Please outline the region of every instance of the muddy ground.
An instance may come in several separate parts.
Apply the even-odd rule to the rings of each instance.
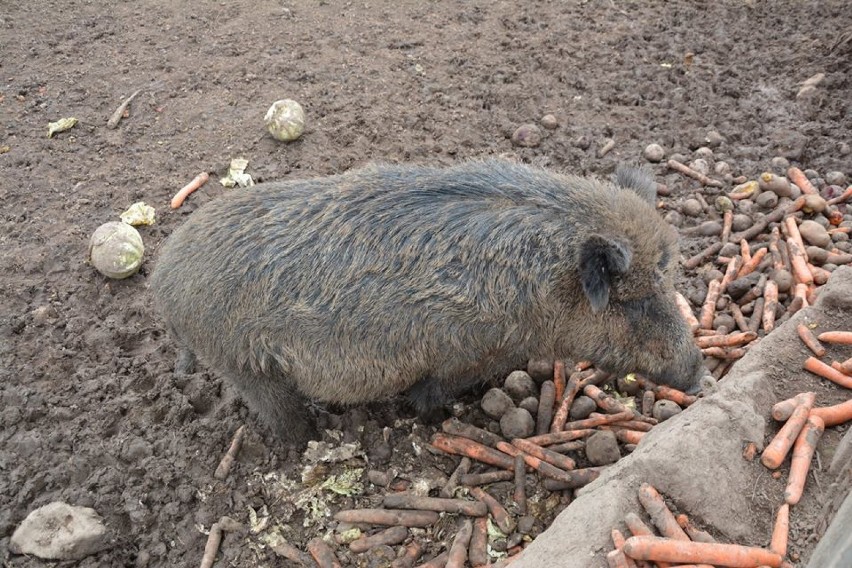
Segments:
[[[310,523],[290,497],[301,489],[301,455],[283,451],[266,438],[223,379],[204,371],[184,378],[171,374],[175,350],[152,308],[146,284],[162,241],[196,208],[228,190],[217,183],[232,157],[245,156],[256,181],[305,178],[336,173],[373,161],[449,164],[468,158],[499,154],[569,172],[607,176],[620,160],[640,160],[644,146],[653,142],[690,160],[694,149],[712,143],[715,161],[726,160],[736,174],[755,178],[779,155],[804,168],[851,175],[852,15],[845,2],[523,2],[330,2],[324,1],[102,2],[48,0],[5,4],[0,12],[0,198],[3,203],[0,262],[0,558],[9,566],[43,566],[43,560],[7,554],[9,536],[31,509],[55,500],[96,508],[114,537],[108,550],[79,562],[81,566],[198,565],[210,525],[225,513],[250,526],[250,507],[269,523],[257,534],[227,535],[217,566],[287,565],[259,540],[273,526],[298,547],[326,530],[327,522]],[[392,403],[354,410],[324,409],[325,424],[365,448],[371,468],[397,471],[410,480],[446,477],[456,462],[422,449],[435,427],[419,423],[405,407]],[[90,232],[140,199],[157,208],[157,224],[141,229],[148,259],[138,274],[124,281],[108,281],[85,262]],[[261,120],[270,103],[283,97],[299,100],[307,111],[308,129],[299,141],[284,145],[266,135]],[[534,149],[513,147],[510,134],[522,123],[536,123],[549,113],[559,121]],[[236,466],[224,483],[211,476],[235,430],[244,423],[250,430]],[[673,190],[662,202],[671,209],[700,189],[696,182],[656,165],[657,180]],[[176,212],[168,209],[170,195],[203,170],[213,179]],[[106,129],[106,121],[122,100],[137,89],[141,91],[117,129]],[[47,123],[71,115],[80,121],[72,130],[47,138]],[[456,410],[471,421],[483,421],[473,396]],[[819,72],[826,76],[811,94],[797,98],[801,83]],[[814,544],[805,534],[793,544],[803,566]],[[711,240],[684,235],[684,254],[695,253]],[[322,494],[333,510],[353,505],[351,498]],[[683,290],[701,290],[699,273],[684,274]],[[795,384],[778,377],[777,395],[799,392]],[[564,502],[547,510],[536,529],[541,530]],[[602,157],[599,150],[611,139],[616,145]]]

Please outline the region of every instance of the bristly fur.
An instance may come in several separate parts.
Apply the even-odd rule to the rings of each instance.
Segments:
[[[447,169],[407,166],[373,166],[338,176],[312,180],[270,183],[232,192],[194,212],[163,246],[151,283],[159,309],[176,340],[234,381],[251,407],[285,437],[301,439],[311,434],[303,398],[342,403],[356,403],[380,399],[416,386],[417,406],[429,407],[431,392],[438,399],[523,366],[531,356],[589,358],[616,372],[637,371],[672,382],[691,382],[697,354],[673,301],[671,279],[659,265],[677,258],[672,234],[647,200],[648,181],[639,174],[621,175],[617,184],[564,175],[501,160],[469,162]],[[625,305],[660,297],[656,312],[645,318],[643,330],[629,328]],[[605,296],[598,281],[590,289],[580,281],[583,261],[608,270]]]

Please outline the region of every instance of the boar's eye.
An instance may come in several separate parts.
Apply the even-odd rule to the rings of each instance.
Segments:
[[[590,303],[593,312],[598,313],[606,307],[609,300],[610,290],[616,278],[626,272],[630,266],[632,255],[631,249],[624,243],[598,235],[592,235],[580,246],[579,261],[579,268],[580,278],[583,290]]]

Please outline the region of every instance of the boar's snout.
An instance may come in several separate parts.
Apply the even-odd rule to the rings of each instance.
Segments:
[[[696,347],[690,345],[684,347],[683,353],[675,365],[664,369],[655,377],[649,377],[659,382],[671,386],[688,394],[698,394],[701,390],[700,381],[705,373],[705,369],[702,356],[700,350]]]

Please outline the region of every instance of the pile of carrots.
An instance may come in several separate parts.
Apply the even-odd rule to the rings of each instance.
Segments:
[[[656,536],[651,528],[635,513],[626,514],[624,520],[632,536],[626,539],[619,529],[612,529],[612,538],[615,548],[606,555],[610,568],[635,568],[647,565],[651,560],[659,568],[667,568],[673,563],[683,568],[710,568],[717,566],[740,568],[755,568],[759,567],[786,568],[790,566],[785,560],[789,528],[789,505],[783,505],[777,517],[770,545],[766,548],[719,543],[709,534],[695,527],[686,515],[674,515],[659,492],[649,484],[641,484],[638,494],[639,500],[661,536]]]
[[[707,365],[717,380],[724,376],[736,360],[742,357],[758,339],[760,330],[768,333],[799,310],[813,303],[831,273],[817,265],[824,263],[838,265],[852,263],[852,255],[834,248],[824,251],[820,258],[811,258],[797,226],[809,211],[823,211],[833,226],[828,233],[849,232],[849,227],[836,227],[843,219],[836,206],[852,197],[852,187],[835,199],[824,200],[799,168],[790,167],[786,176],[801,190],[802,195],[792,202],[780,205],[749,228],[732,235],[733,210],[724,211],[721,239],[686,261],[684,267],[694,269],[707,262],[729,242],[739,244],[740,253],[729,257],[717,256],[715,262],[723,268],[723,276],[709,282],[707,294],[696,318],[688,299],[678,295],[678,306],[696,336],[696,343],[705,355]],[[746,294],[735,301],[724,294],[730,282],[756,272],[761,274],[760,279]],[[738,329],[713,329],[714,317],[719,309],[729,310]],[[782,294],[772,276],[778,270],[785,270],[794,277],[790,290]],[[783,314],[776,322],[779,304],[787,306]]]

